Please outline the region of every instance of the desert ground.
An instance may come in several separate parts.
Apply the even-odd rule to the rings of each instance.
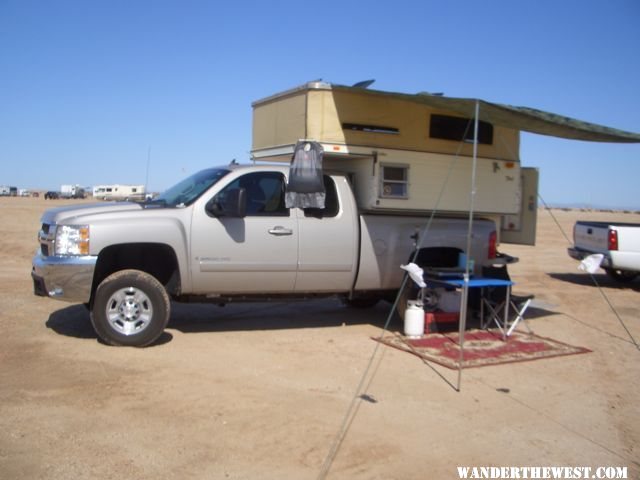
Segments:
[[[587,348],[592,353],[463,370],[460,392],[454,388],[458,372],[423,363],[418,357],[373,342],[389,315],[390,305],[383,303],[369,310],[350,310],[334,298],[294,303],[215,305],[174,305],[170,326],[159,342],[145,349],[108,347],[96,339],[85,307],[34,296],[30,274],[40,216],[46,208],[79,201],[0,197],[0,328],[0,479],[372,479],[456,479],[458,466],[625,466],[630,478],[640,478],[640,351],[635,343],[640,340],[640,280],[624,285],[609,280],[601,270],[595,276],[599,289],[566,253],[575,219],[606,219],[640,223],[640,215],[632,212],[539,211],[536,247],[503,245],[500,250],[521,259],[509,268],[517,290],[536,295],[528,323],[536,334]],[[395,332],[403,329],[397,318],[389,327]]]

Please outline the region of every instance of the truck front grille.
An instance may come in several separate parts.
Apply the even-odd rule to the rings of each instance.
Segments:
[[[47,256],[51,255],[54,251],[55,231],[55,225],[45,224],[43,223],[40,230],[38,234],[38,240],[40,244],[40,251],[43,256]]]

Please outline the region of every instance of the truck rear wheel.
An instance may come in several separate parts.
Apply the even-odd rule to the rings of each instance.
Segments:
[[[99,337],[108,344],[116,346],[132,346],[143,347],[152,343],[160,337],[168,322],[170,314],[170,300],[162,284],[154,277],[144,272],[136,270],[123,270],[110,275],[102,281],[96,290],[91,311],[91,320],[94,328]]]
[[[621,270],[608,268],[605,271],[609,277],[615,280],[620,282],[627,283],[632,281],[638,276],[638,272],[625,270]]]

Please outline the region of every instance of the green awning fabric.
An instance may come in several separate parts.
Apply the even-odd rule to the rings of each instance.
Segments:
[[[475,118],[476,102],[479,102],[479,119],[490,123],[532,133],[576,140],[618,143],[640,143],[640,134],[616,129],[532,108],[493,103],[482,100],[448,97],[424,93],[412,94],[397,93],[343,86],[332,85],[332,89],[358,90],[374,95],[390,96],[416,102],[461,115],[468,118]]]

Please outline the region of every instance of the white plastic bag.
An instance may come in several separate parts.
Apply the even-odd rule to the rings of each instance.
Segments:
[[[580,263],[578,267],[579,270],[585,271],[591,274],[595,273],[599,269],[602,262],[604,258],[604,254],[593,254],[584,258]]]
[[[425,288],[426,284],[424,281],[423,276],[424,270],[414,263],[410,263],[406,265],[402,265],[399,267],[408,272],[412,280],[421,288]]]

